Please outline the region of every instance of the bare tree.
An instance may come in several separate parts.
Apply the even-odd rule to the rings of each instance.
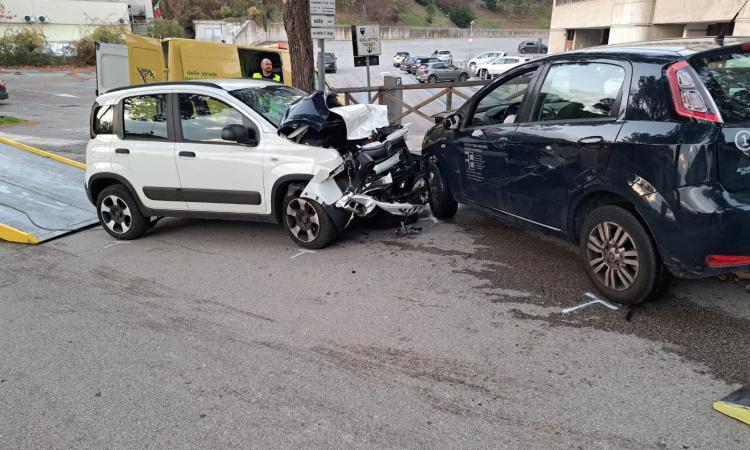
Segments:
[[[314,63],[309,12],[309,0],[283,0],[283,20],[288,39],[292,73],[293,86],[306,92],[311,92],[315,90],[314,73]]]

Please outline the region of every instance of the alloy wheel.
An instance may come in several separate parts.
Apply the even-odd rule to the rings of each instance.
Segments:
[[[320,222],[318,214],[312,204],[305,200],[300,198],[295,198],[289,202],[286,211],[286,219],[289,230],[296,238],[303,242],[312,242],[317,238],[320,232]]]
[[[130,229],[133,222],[133,218],[129,207],[123,199],[115,195],[108,195],[102,202],[100,208],[100,213],[104,223],[113,232],[119,234],[127,233]]]
[[[629,289],[638,277],[639,267],[639,255],[633,239],[621,226],[613,222],[601,222],[591,229],[588,237],[587,248],[588,261],[594,274],[598,280],[608,288],[617,291],[623,291]]]

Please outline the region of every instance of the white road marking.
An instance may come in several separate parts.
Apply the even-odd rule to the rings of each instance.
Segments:
[[[290,259],[292,259],[302,255],[306,253],[310,253],[313,254],[317,252],[310,250],[306,250],[300,249],[298,253],[290,257]]]
[[[573,307],[567,308],[562,309],[562,312],[566,314],[586,307],[597,303],[601,304],[610,309],[614,310],[618,310],[619,308],[597,297],[593,293],[588,292],[584,295],[593,299],[592,301],[578,305]]]
[[[43,94],[54,95],[59,97],[76,98],[80,98],[79,96],[63,93],[57,93],[53,92],[36,90],[28,89],[16,89],[14,90],[21,91],[31,92]]]
[[[121,244],[131,244],[131,242],[121,241],[113,241],[112,243],[104,247],[104,249],[107,249],[114,246]]]

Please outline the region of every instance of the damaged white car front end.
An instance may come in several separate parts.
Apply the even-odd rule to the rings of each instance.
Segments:
[[[300,198],[313,200],[328,208],[339,210],[330,215],[335,219],[346,220],[346,225],[355,217],[371,217],[379,211],[395,216],[401,216],[404,220],[421,212],[427,205],[427,187],[419,156],[411,154],[406,145],[407,129],[400,126],[388,126],[387,107],[379,105],[334,106],[331,100],[319,92],[302,99],[289,107],[279,127],[279,134],[293,142],[336,150],[341,157],[341,163],[332,170],[320,165],[301,193]],[[349,214],[341,215],[342,210]]]

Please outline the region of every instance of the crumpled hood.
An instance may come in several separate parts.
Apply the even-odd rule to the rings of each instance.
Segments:
[[[337,106],[334,96],[326,97],[321,90],[305,97],[290,105],[281,120],[278,130],[281,135],[287,136],[303,126],[307,126],[311,130],[319,134],[325,133],[330,136],[341,136],[348,140],[358,140],[368,138],[375,129],[388,126],[387,107],[383,105],[366,105],[360,104],[345,106]]]

